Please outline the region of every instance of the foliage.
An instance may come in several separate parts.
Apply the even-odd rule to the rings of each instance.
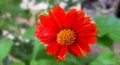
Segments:
[[[93,61],[89,64],[92,65],[97,65],[95,64],[100,65],[119,65],[117,62],[118,60],[115,56],[114,52],[110,51],[106,51],[108,52],[103,52],[100,54],[99,55],[96,60]]]
[[[98,43],[103,46],[107,46],[111,48],[112,45],[113,47],[113,42],[120,42],[120,36],[119,31],[120,33],[120,27],[119,29],[120,25],[120,19],[119,19],[115,17],[97,17],[96,16],[95,21],[97,25],[98,31],[99,29],[98,39]]]
[[[4,61],[3,60],[8,54],[12,47],[13,43],[11,40],[6,40],[8,39],[4,40],[0,40],[0,53],[1,51],[0,56],[0,62]],[[3,51],[4,51],[4,52],[3,53]]]

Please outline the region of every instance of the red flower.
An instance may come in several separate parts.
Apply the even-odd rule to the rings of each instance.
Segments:
[[[47,47],[46,51],[48,55],[50,55],[55,54],[55,58],[57,61],[61,60],[65,60],[66,56],[66,53],[69,52],[76,57],[79,56],[86,57],[86,52],[90,52],[91,50],[90,51],[90,46],[88,45],[93,44],[95,44],[97,40],[96,37],[95,37],[98,32],[96,29],[96,25],[92,23],[91,24],[91,20],[90,18],[85,16],[84,12],[82,10],[78,11],[75,10],[77,9],[71,9],[69,12],[65,13],[63,9],[59,6],[56,6],[54,9],[49,11],[49,15],[48,16],[42,15],[39,16],[40,23],[37,24],[36,27],[35,37],[39,39],[40,41],[41,39],[42,44]]]

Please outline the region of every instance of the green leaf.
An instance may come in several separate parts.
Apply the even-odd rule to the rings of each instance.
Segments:
[[[46,58],[44,53],[41,52],[43,51],[39,52],[43,54],[39,54],[40,57],[39,60],[37,60],[33,59],[30,64],[31,65],[81,65],[81,63],[78,59],[78,61],[75,60],[75,58],[73,58],[73,55],[70,59],[70,55],[66,57],[66,60],[65,61],[61,61],[57,62],[53,57],[51,59],[51,56],[46,55]],[[44,58],[43,59],[43,57],[44,57]],[[72,60],[73,60],[73,61],[72,62]]]
[[[96,16],[95,21],[97,25],[97,27],[99,31],[99,35],[97,36],[101,37],[105,35],[107,35],[115,42],[120,42],[120,19],[118,19],[115,17],[97,17]]]
[[[46,55],[46,59],[45,56],[45,54],[40,55],[42,54],[38,54],[42,57],[38,60],[35,60],[35,59],[31,61],[31,65],[82,65],[80,60],[78,60],[71,55],[70,57],[70,54],[67,56],[65,61],[61,61],[57,62],[54,58],[50,58],[51,56]],[[41,51],[41,53],[42,53],[42,52]],[[47,56],[48,56],[48,57],[47,58]],[[42,58],[43,57],[45,58]]]
[[[80,64],[75,63],[71,62],[66,61],[68,60],[64,61],[60,61],[58,62],[54,59],[42,59],[38,60],[32,60],[30,64],[31,65],[82,65]]]
[[[103,47],[109,47],[111,50],[113,47],[113,42],[108,36],[104,36],[99,38],[98,36],[98,46]]]
[[[88,65],[107,65],[105,64],[99,60],[95,60],[93,61]]]
[[[110,32],[109,36],[111,39],[117,42],[120,42],[120,19],[118,19],[114,17],[110,17],[109,20],[109,24],[108,22],[109,28],[109,34]]]
[[[8,54],[10,51],[13,44],[14,43],[10,40],[7,40],[3,39],[5,40],[0,40],[0,64]]]
[[[29,27],[31,28],[28,28],[23,36],[28,39],[34,40],[35,39],[34,35],[35,29],[34,27]]]
[[[107,34],[109,32],[107,31],[108,27],[106,26],[108,19],[108,17],[97,17],[96,16],[95,21],[97,25],[97,29],[98,27],[99,32],[98,36],[101,37]]]
[[[35,61],[31,61],[30,65],[66,65],[62,62],[57,62],[54,60],[44,59],[42,59],[38,61],[33,60]]]
[[[105,64],[115,64],[116,62],[116,61],[115,57],[114,52],[110,51],[108,51],[101,53],[97,58],[99,61],[100,59],[102,63],[103,62]]]
[[[76,58],[78,60],[76,61],[80,63],[77,65],[82,65],[82,63],[85,63],[86,65],[90,64],[90,61],[91,63],[94,59],[94,57],[90,55],[88,55],[87,58],[80,57]]]
[[[117,61],[117,60],[115,56],[114,52],[110,51],[106,51],[101,53],[100,53],[97,58],[98,59],[96,59],[89,64],[91,65],[116,65]]]
[[[44,46],[41,45],[39,40],[35,39],[33,43],[34,47],[33,50],[33,56],[32,60],[36,58],[37,56],[37,52],[38,54],[39,50],[44,49]]]
[[[11,62],[11,65],[25,65],[25,63],[23,62]]]
[[[66,61],[75,63],[79,63],[75,57],[69,53],[67,53]]]

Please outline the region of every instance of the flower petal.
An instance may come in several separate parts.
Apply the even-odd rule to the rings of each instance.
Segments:
[[[82,48],[78,45],[77,45],[81,53],[81,56],[85,58],[87,57],[86,54]]]
[[[59,24],[59,26],[62,30],[63,26],[63,23],[65,15],[65,13],[63,9],[59,6],[57,6],[53,9],[54,15],[55,15],[57,20]]]
[[[68,46],[68,51],[73,55],[76,57],[80,55],[81,56],[86,57],[86,53],[79,47],[79,44],[78,46],[75,42],[75,44]]]
[[[80,29],[76,32],[77,34],[80,38],[91,37],[92,35],[92,37],[97,35],[98,34],[98,30],[96,30],[96,28],[91,26],[89,26],[94,24],[90,24],[88,25],[84,25],[86,26],[81,27],[81,29]]]
[[[76,20],[75,19],[75,23],[74,21],[73,24],[71,28],[77,32],[83,28],[80,28],[86,25],[91,24],[91,20],[90,17],[86,17],[84,16],[84,12],[82,10],[78,12],[78,16]]]
[[[73,55],[76,57],[78,56],[80,52],[79,51],[78,47],[75,45],[72,45],[68,46],[68,51]]]
[[[41,24],[37,24],[39,25],[36,25],[36,28],[35,37],[39,39],[43,42],[50,42],[55,40],[56,38],[57,32],[53,32],[48,29]]]
[[[77,44],[81,47],[80,48],[87,52],[90,52],[91,51],[90,46],[86,43],[79,43]]]
[[[42,24],[47,28],[52,31],[59,31],[59,29],[55,22],[51,19],[51,16],[40,15],[39,17],[41,24]]]
[[[75,28],[75,29],[78,33],[79,29],[81,29],[81,27],[89,24],[90,24],[91,20],[89,17],[86,17],[82,20],[77,20],[80,21],[84,21],[82,22],[77,24]]]
[[[81,43],[85,43],[92,44],[96,44],[97,40],[98,39],[94,36],[90,37],[82,38],[78,38],[78,42]]]
[[[77,33],[81,32],[80,33],[82,32],[83,33],[88,33],[95,32],[96,28],[96,24],[88,24],[83,26],[79,29],[78,29]]]
[[[84,19],[85,15],[83,11],[82,10],[78,11],[77,15],[76,20],[75,19],[71,27],[73,30],[77,30],[78,29],[78,25],[79,27],[83,22],[84,24]]]
[[[54,11],[50,10],[49,13],[50,18],[52,21],[53,22],[54,22],[57,27],[57,28],[62,29],[63,28],[61,24],[61,22],[59,22],[59,21],[54,13]],[[60,14],[59,13],[59,15],[60,15]]]
[[[70,28],[72,24],[75,20],[77,16],[77,12],[76,9],[72,9],[66,14],[65,18],[64,23],[63,23],[65,28]]]
[[[48,55],[50,55],[55,54],[59,46],[59,44],[58,43],[54,41],[55,42],[49,42],[53,45],[47,46],[47,49],[46,50]]]
[[[59,46],[59,48],[56,53],[55,60],[56,58],[56,61],[62,60],[65,61],[66,57],[67,50],[67,46],[61,45],[63,46]]]

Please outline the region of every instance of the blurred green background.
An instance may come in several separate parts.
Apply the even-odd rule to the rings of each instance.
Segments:
[[[113,2],[105,2],[101,0],[0,0],[0,65],[120,65],[120,17],[120,5],[118,8],[118,4],[120,4],[120,2],[118,3],[119,0],[110,0]],[[57,62],[55,61],[54,56],[49,56],[46,54],[45,47],[41,45],[39,41],[34,37],[35,27],[35,25],[38,21],[37,17],[39,14],[43,14],[47,15],[47,11],[55,6],[55,5],[59,5],[64,8],[66,12],[70,9],[72,8],[76,8],[78,10],[82,8],[85,11],[86,15],[92,17],[94,23],[94,20],[97,25],[97,29],[99,30],[99,34],[97,35],[98,41],[96,45],[92,45],[91,47],[92,51],[86,55],[89,57],[85,58],[80,57],[74,58],[71,54],[67,53],[66,61],[62,62],[64,61]]]

